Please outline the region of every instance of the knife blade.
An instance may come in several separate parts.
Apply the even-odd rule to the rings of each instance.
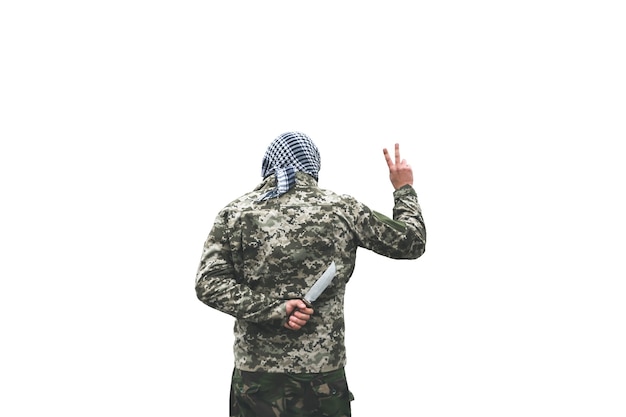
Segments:
[[[336,273],[336,266],[333,260],[329,266],[308,291],[303,298],[303,300],[308,307],[311,308],[313,302],[317,300],[317,299],[331,283]]]
[[[332,261],[328,268],[324,272],[316,281],[311,288],[310,288],[302,299],[302,301],[306,304],[308,308],[313,308],[312,303],[317,300],[317,299],[329,285],[334,277],[336,273],[336,266],[334,261]],[[290,317],[299,309],[295,308],[291,312],[288,317]]]

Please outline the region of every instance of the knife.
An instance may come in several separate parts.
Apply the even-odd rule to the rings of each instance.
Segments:
[[[310,288],[302,299],[302,301],[306,304],[309,309],[313,307],[312,303],[317,300],[317,299],[329,285],[333,279],[336,273],[336,266],[334,261],[332,261],[328,268],[324,272],[316,281],[311,288]],[[291,312],[289,316],[290,316],[297,311],[297,308]]]

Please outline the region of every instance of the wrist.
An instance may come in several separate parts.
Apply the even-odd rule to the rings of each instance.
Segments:
[[[416,192],[413,187],[412,184],[407,183],[394,190],[393,194],[397,196],[408,195],[412,195],[417,196]]]

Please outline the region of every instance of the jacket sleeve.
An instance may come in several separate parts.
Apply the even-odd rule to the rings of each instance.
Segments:
[[[393,219],[373,210],[360,203],[356,203],[356,219],[354,227],[358,245],[384,256],[397,259],[417,259],[425,252],[426,238],[426,230],[416,192],[411,185],[406,185],[393,192],[394,200]]]
[[[285,301],[278,299],[272,299],[264,294],[253,290],[242,282],[235,269],[231,253],[231,242],[228,224],[229,211],[223,210],[217,217],[210,233],[204,244],[200,264],[197,271],[195,288],[198,299],[210,307],[240,319],[257,323],[266,322],[276,322],[273,324],[280,324],[286,320]]]

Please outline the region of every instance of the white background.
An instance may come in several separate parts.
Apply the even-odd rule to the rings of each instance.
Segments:
[[[317,143],[322,155],[320,186],[353,195],[378,211],[391,214],[392,196],[381,148],[400,142],[403,155],[412,164],[429,236],[426,254],[418,261],[393,261],[362,251],[346,297],[348,372],[355,416],[626,416],[626,292],[624,260],[624,151],[626,103],[625,16],[618,1],[477,1],[397,2],[288,1],[228,2],[126,0],[122,1],[4,1],[0,7],[0,181],[1,185],[0,274],[0,416],[226,416],[232,359],[232,319],[207,307],[195,299],[194,280],[203,242],[220,207],[260,182],[261,156],[273,138],[289,129],[305,132]]]

